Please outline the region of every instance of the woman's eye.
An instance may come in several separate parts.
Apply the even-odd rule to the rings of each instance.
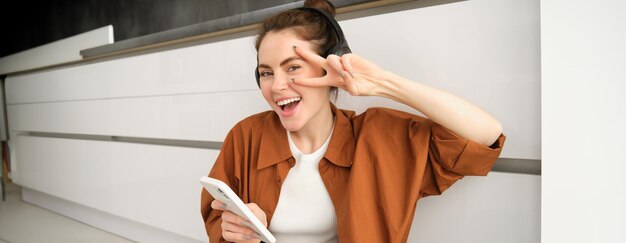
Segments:
[[[300,66],[294,65],[293,66],[289,66],[287,70],[288,71],[290,72],[295,71],[300,68]]]
[[[261,71],[260,73],[260,77],[268,77],[272,75],[272,72],[268,71]]]

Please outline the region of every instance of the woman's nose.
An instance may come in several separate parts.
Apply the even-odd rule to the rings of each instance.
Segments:
[[[273,85],[272,86],[272,90],[276,91],[280,91],[285,90],[289,88],[289,83],[288,85],[289,79],[288,75],[280,74],[275,74],[274,77]]]

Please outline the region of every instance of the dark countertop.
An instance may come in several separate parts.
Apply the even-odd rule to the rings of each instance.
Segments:
[[[304,0],[298,2],[290,3],[237,15],[227,17],[160,32],[120,41],[114,43],[92,48],[81,50],[80,53],[83,58],[90,58],[118,53],[123,53],[135,49],[144,47],[155,46],[163,43],[172,42],[183,39],[195,37],[212,33],[254,25],[269,17],[286,10],[303,6]],[[332,2],[338,10],[344,7],[373,2],[381,3],[385,2],[389,4],[400,1],[353,0],[337,0]]]

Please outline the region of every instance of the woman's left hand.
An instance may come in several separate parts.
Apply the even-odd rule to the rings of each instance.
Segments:
[[[293,80],[295,84],[300,85],[313,87],[328,86],[332,86],[340,88],[355,96],[369,96],[378,95],[381,87],[381,82],[384,82],[386,72],[373,63],[355,54],[349,53],[340,57],[331,53],[326,59],[305,48],[298,48],[294,46],[295,52],[305,60],[315,66],[319,66],[326,71],[326,75],[322,77],[308,78],[297,78]]]

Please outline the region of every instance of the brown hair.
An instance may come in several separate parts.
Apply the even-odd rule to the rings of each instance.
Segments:
[[[255,43],[255,48],[258,52],[260,45],[266,34],[272,31],[278,31],[286,29],[292,29],[299,37],[312,43],[316,52],[320,55],[324,55],[327,50],[338,44],[339,38],[334,31],[332,24],[327,21],[324,16],[314,12],[301,9],[291,9],[267,19],[261,23],[259,33]],[[334,18],[335,14],[335,8],[333,4],[326,0],[307,0],[303,3],[305,7],[310,7],[319,9],[327,13]],[[337,87],[331,87],[331,97],[337,97]]]

